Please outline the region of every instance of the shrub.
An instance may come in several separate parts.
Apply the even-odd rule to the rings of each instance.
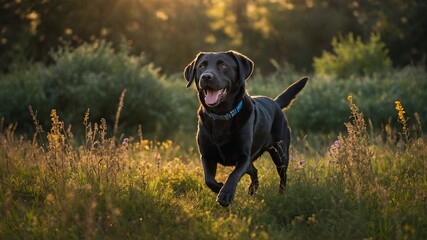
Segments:
[[[371,34],[369,41],[367,43],[363,43],[360,37],[354,37],[352,32],[345,37],[341,36],[333,38],[332,43],[333,53],[323,51],[321,58],[314,58],[314,66],[316,74],[320,76],[329,75],[334,75],[339,78],[344,78],[353,75],[369,75],[380,72],[390,71],[392,67],[392,62],[388,55],[388,51],[383,43],[379,34]]]
[[[45,80],[42,76],[46,70],[45,66],[35,64],[24,65],[20,65],[13,69],[13,73],[4,75],[0,75],[0,103],[0,118],[4,118],[5,122],[16,123],[18,124],[18,128],[23,129],[32,129],[31,117],[28,110],[28,105],[33,105],[42,106],[46,101],[46,97],[44,91]],[[46,108],[45,116],[48,120],[50,110]]]
[[[86,43],[75,49],[66,46],[60,47],[51,53],[54,63],[49,66],[34,66],[25,70],[14,71],[7,75],[0,77],[1,101],[9,104],[0,107],[0,116],[6,117],[6,122],[17,122],[21,125],[28,126],[22,130],[33,129],[30,116],[27,106],[32,105],[34,110],[38,112],[38,117],[42,126],[48,126],[50,110],[55,108],[64,120],[66,125],[71,124],[74,128],[81,129],[84,115],[87,109],[90,109],[91,118],[95,121],[105,118],[108,126],[113,126],[118,103],[121,93],[126,90],[123,109],[120,117],[119,132],[135,132],[138,125],[142,126],[144,134],[152,134],[159,133],[163,136],[168,136],[171,131],[176,129],[181,122],[185,122],[182,118],[185,114],[179,114],[180,103],[185,102],[189,95],[175,93],[174,86],[166,80],[166,76],[161,74],[160,69],[147,61],[144,55],[136,56],[130,55],[128,49],[124,46],[118,51],[114,51],[110,43],[103,41],[96,41],[92,43]]]
[[[289,120],[290,126],[296,131],[313,132],[328,132],[345,131],[344,122],[348,121],[347,95],[351,95],[358,99],[358,106],[365,116],[377,128],[383,126],[389,122],[391,116],[395,116],[395,112],[394,101],[401,99],[408,114],[411,116],[409,121],[416,121],[412,116],[416,111],[420,115],[421,123],[424,127],[427,123],[427,110],[425,103],[427,100],[427,92],[419,89],[427,89],[427,74],[424,67],[420,66],[412,66],[397,70],[393,70],[381,75],[377,74],[362,77],[358,76],[351,76],[348,81],[338,81],[334,79],[328,79],[315,76],[310,77],[307,84],[291,107],[285,113]],[[299,76],[291,74],[289,75],[273,75],[266,77],[255,75],[253,79],[248,80],[248,90],[251,95],[265,95],[274,98],[293,82],[297,80]],[[396,121],[391,121],[395,124]]]
[[[8,74],[0,75],[0,102],[5,103],[0,105],[0,118],[5,118],[5,122],[18,123],[18,133],[35,131],[27,106],[32,106],[44,128],[49,124],[51,109],[55,109],[64,121],[66,128],[71,123],[73,131],[81,129],[85,112],[90,108],[91,121],[97,122],[104,117],[109,128],[113,126],[121,92],[126,89],[123,108],[121,112],[118,133],[134,133],[140,124],[145,137],[157,136],[161,138],[180,136],[182,141],[194,143],[194,135],[196,124],[197,97],[194,91],[186,88],[181,74],[166,76],[143,56],[131,56],[126,48],[115,52],[107,42],[98,41],[91,44],[86,43],[75,49],[65,46],[51,53],[55,62],[48,66],[34,64],[18,66]],[[286,111],[291,127],[297,131],[346,131],[343,122],[348,120],[346,97],[351,95],[358,99],[358,106],[377,128],[388,123],[390,116],[394,116],[394,101],[401,100],[408,114],[410,122],[415,120],[412,116],[415,112],[419,113],[422,125],[427,125],[427,109],[425,105],[427,98],[427,92],[419,89],[427,89],[427,74],[423,66],[410,66],[405,68],[367,76],[352,75],[345,81],[317,76],[311,77],[307,85],[289,110]],[[273,98],[301,76],[289,65],[280,65],[276,63],[277,72],[268,76],[254,75],[248,82],[248,92],[253,95],[265,95]]]
[[[83,113],[90,107],[91,115],[97,121],[104,116],[109,124],[113,123],[119,97],[122,91],[127,89],[121,118],[121,126],[125,128],[142,124],[144,130],[149,132],[166,126],[167,120],[173,128],[174,121],[170,121],[173,110],[166,97],[167,93],[164,77],[160,74],[160,69],[147,62],[144,56],[130,56],[128,51],[125,47],[116,54],[109,43],[102,41],[91,44],[85,44],[76,49],[71,49],[64,47],[52,54],[55,64],[50,67],[49,74],[46,78],[45,91],[52,107],[58,109],[61,116],[73,123],[78,124],[82,122]]]

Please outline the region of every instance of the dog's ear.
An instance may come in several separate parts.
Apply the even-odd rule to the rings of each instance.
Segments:
[[[199,53],[193,61],[188,64],[185,68],[183,73],[184,77],[188,82],[186,86],[187,88],[190,87],[195,77],[196,70],[196,66],[199,58],[203,55],[203,53]]]
[[[241,80],[245,81],[246,80],[250,77],[253,71],[254,64],[252,60],[246,56],[236,51],[231,50],[226,53],[230,55],[236,60],[236,61],[238,65],[239,76]]]

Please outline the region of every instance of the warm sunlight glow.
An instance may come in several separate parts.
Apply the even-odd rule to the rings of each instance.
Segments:
[[[263,6],[257,6],[256,3],[249,3],[247,7],[247,13],[248,17],[253,23],[253,28],[257,30],[262,33],[264,37],[268,37],[271,30],[269,21],[268,16],[268,12],[269,14],[267,7]]]
[[[33,34],[35,34],[37,30],[37,27],[40,23],[40,17],[38,13],[34,11],[33,11],[26,15],[26,17],[30,22],[30,32]]]
[[[169,17],[168,16],[165,11],[159,10],[157,12],[156,10],[155,16],[159,19],[163,21],[167,21]]]

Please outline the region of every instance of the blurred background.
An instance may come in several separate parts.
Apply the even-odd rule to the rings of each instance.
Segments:
[[[146,136],[167,137],[194,134],[197,119],[195,113],[198,105],[194,92],[186,88],[181,72],[199,51],[238,50],[255,61],[256,71],[248,84],[250,93],[274,97],[294,81],[305,75],[312,77],[299,99],[287,113],[292,127],[304,132],[329,132],[343,129],[349,115],[347,96],[351,95],[375,128],[382,129],[396,117],[393,101],[400,100],[411,117],[416,111],[425,127],[427,122],[427,79],[425,70],[427,46],[427,2],[419,0],[198,0],[60,0],[1,0],[0,5],[0,113],[3,127],[14,123],[17,131],[30,136],[34,129],[34,122],[27,108],[32,106],[41,125],[48,129],[51,109],[56,109],[63,121],[77,131],[81,128],[85,112],[90,109],[91,121],[97,122],[104,117],[109,125],[113,125],[120,95],[126,89],[119,127],[122,133],[134,133],[139,125]]]

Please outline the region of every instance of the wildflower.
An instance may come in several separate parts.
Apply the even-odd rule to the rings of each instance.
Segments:
[[[128,138],[124,138],[122,144],[122,146],[127,147],[129,143],[129,139]]]
[[[301,160],[297,163],[300,163],[296,166],[296,170],[300,170],[304,168],[305,161],[303,160]]]
[[[335,159],[336,158],[338,157],[338,153],[340,149],[341,149],[343,145],[341,141],[340,140],[336,140],[329,148],[329,153],[331,157]]]
[[[342,146],[342,144],[340,140],[336,140],[334,143],[334,146],[338,148],[341,148]]]
[[[54,149],[59,149],[59,148],[64,146],[65,142],[65,135],[63,134],[64,130],[64,124],[63,122],[59,120],[59,117],[55,109],[52,109],[51,114],[51,122],[52,126],[50,131],[47,136],[49,144],[49,149],[53,150]]]
[[[406,113],[403,106],[402,105],[400,101],[395,101],[396,106],[395,107],[398,113],[398,122],[402,124],[402,133],[407,143],[409,140],[409,132],[407,124],[408,119],[406,118],[405,117],[405,113]]]
[[[395,108],[398,112],[398,118],[400,122],[404,122],[405,120],[404,114],[407,113],[404,110],[404,109],[400,101],[395,101],[395,105],[396,104]]]

